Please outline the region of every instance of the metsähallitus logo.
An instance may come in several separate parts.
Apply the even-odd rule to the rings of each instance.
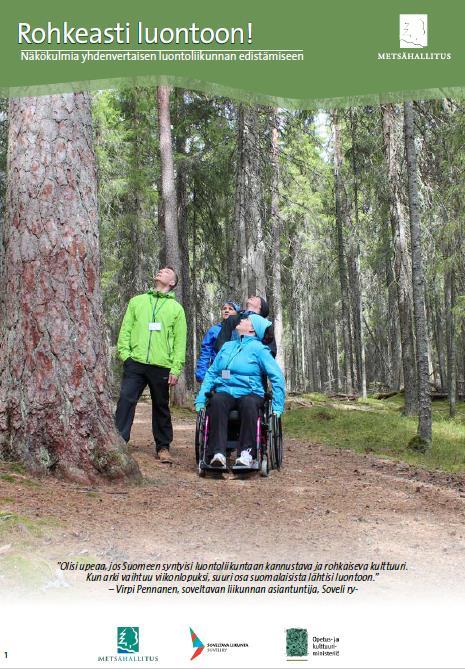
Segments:
[[[139,652],[139,627],[117,627],[117,654],[133,654]]]
[[[415,61],[419,62],[424,61],[451,61],[454,55],[449,52],[432,52],[426,49],[428,45],[428,14],[399,14],[399,39],[401,51],[379,51],[377,54],[377,61]]]
[[[400,28],[399,32],[400,48],[423,48],[428,46],[428,14],[400,14]]]

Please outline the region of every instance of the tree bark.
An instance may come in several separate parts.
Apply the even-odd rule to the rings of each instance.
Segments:
[[[166,260],[167,265],[175,269],[180,279],[176,288],[178,302],[183,303],[183,293],[182,270],[177,211],[177,204],[172,143],[170,107],[170,86],[158,86],[157,93],[161,171],[161,186],[165,234]],[[183,370],[173,391],[175,404],[184,405],[187,400],[187,391],[185,375]]]
[[[431,392],[429,382],[428,347],[423,264],[421,245],[420,209],[416,150],[414,132],[414,116],[413,105],[412,101],[405,101],[404,106],[404,123],[408,184],[408,196],[410,215],[410,223],[412,254],[412,276],[415,325],[419,412],[418,436],[427,448],[431,445],[432,433]]]
[[[455,316],[454,312],[455,302],[455,272],[453,268],[447,268],[445,274],[444,280],[445,300],[446,325],[447,357],[447,389],[449,405],[449,411],[450,417],[454,417],[456,413],[457,385],[456,364],[456,349]]]
[[[247,246],[246,235],[246,221],[245,200],[246,178],[246,158],[244,142],[244,105],[240,104],[237,109],[237,138],[236,181],[235,204],[235,231],[236,231],[234,248],[235,262],[235,266],[237,269],[237,277],[236,282],[238,291],[244,303],[248,296]]]
[[[273,109],[270,116],[271,126],[271,166],[272,170],[271,187],[271,221],[273,284],[273,318],[275,338],[277,347],[277,353],[276,360],[284,372],[283,333],[283,317],[281,267],[281,221],[279,213],[279,141],[278,118],[278,111]]]
[[[11,99],[10,110],[7,207],[4,231],[4,262],[2,270],[0,356],[0,453],[3,458],[20,460],[33,474],[53,474],[84,484],[102,479],[139,479],[141,473],[115,429],[109,403],[107,357],[102,334],[103,324],[99,274],[99,247],[96,178],[89,96],[83,93]]]
[[[363,310],[362,287],[360,279],[360,245],[357,237],[359,233],[359,207],[358,184],[357,146],[356,137],[356,121],[353,110],[351,110],[350,119],[352,151],[353,190],[354,196],[353,203],[355,224],[351,226],[348,259],[349,277],[351,277],[351,286],[354,340],[357,374],[357,391],[361,393],[363,398],[367,398],[367,386],[365,356],[365,348],[363,332],[363,320],[362,318]]]
[[[192,296],[190,274],[189,249],[188,202],[188,158],[186,146],[187,138],[184,128],[185,106],[183,89],[176,89],[176,107],[177,119],[175,135],[175,142],[177,158],[177,165],[176,182],[178,211],[177,215],[181,262],[180,269],[180,280],[182,285],[183,305],[188,323],[193,323]],[[185,376],[188,390],[194,390],[194,351],[191,337],[189,337],[186,353]]]
[[[341,290],[341,304],[342,326],[345,384],[345,389],[348,395],[353,392],[353,366],[351,340],[350,315],[350,306],[345,255],[344,228],[346,212],[346,208],[344,200],[345,196],[343,188],[342,175],[342,153],[340,131],[340,124],[338,112],[334,112],[333,116],[334,138],[334,164],[335,198],[336,228],[337,240],[338,260],[339,278]]]
[[[266,297],[265,247],[264,240],[261,200],[262,193],[261,184],[260,155],[260,127],[257,108],[249,106],[244,106],[244,153],[246,162],[245,177],[245,202],[247,257],[248,294]]]
[[[411,283],[411,273],[405,226],[402,214],[399,189],[399,165],[400,159],[398,147],[400,140],[396,111],[394,105],[388,104],[383,106],[383,120],[384,150],[387,164],[389,211],[394,247],[394,269],[397,287],[397,293],[401,341],[402,365],[404,381],[405,399],[404,411],[406,415],[418,415],[418,403],[414,341],[412,322]]]

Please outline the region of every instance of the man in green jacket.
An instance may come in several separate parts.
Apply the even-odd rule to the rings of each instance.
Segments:
[[[173,290],[177,284],[178,278],[174,268],[166,267],[159,271],[155,277],[155,289],[136,296],[130,300],[123,320],[118,339],[117,346],[119,356],[124,363],[124,368],[121,389],[116,411],[115,420],[117,428],[124,439],[128,443],[138,400],[146,386],[149,386],[152,402],[152,427],[156,448],[156,453],[162,462],[172,462],[169,450],[173,437],[172,425],[169,404],[169,387],[176,384],[185,362],[186,342],[186,320],[183,308],[176,300]]]

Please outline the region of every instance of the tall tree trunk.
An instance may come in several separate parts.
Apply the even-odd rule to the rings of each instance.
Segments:
[[[455,316],[454,312],[455,302],[455,273],[453,268],[447,267],[444,279],[445,301],[446,328],[447,354],[447,387],[449,406],[449,412],[451,417],[456,416],[456,407],[457,385],[456,369]]]
[[[176,289],[177,298],[179,302],[183,303],[182,271],[177,212],[177,203],[174,170],[171,129],[170,104],[170,86],[158,86],[157,92],[161,170],[161,187],[163,207],[166,253],[166,262],[168,266],[174,267],[180,279]],[[185,374],[182,372],[174,389],[174,399],[176,404],[183,405],[187,400],[187,392]]]
[[[248,295],[247,247],[246,234],[246,214],[245,205],[246,171],[247,167],[245,143],[244,142],[244,105],[240,104],[237,109],[237,137],[236,180],[235,203],[235,266],[237,269],[237,289],[244,303]]]
[[[246,227],[247,261],[248,294],[266,297],[265,251],[261,201],[262,197],[260,159],[260,125],[257,108],[246,105],[243,110],[244,116],[243,130],[244,136],[243,142],[245,162],[245,195],[244,199]]]
[[[89,96],[83,93],[14,99],[10,103],[7,210],[4,231],[4,264],[2,269],[0,363],[0,453],[2,457],[21,460],[30,472],[41,474],[52,473],[82,483],[94,482],[103,477],[111,479],[139,479],[139,470],[115,428],[109,402],[107,356],[102,335],[103,322],[99,276],[99,247],[96,178]]]
[[[428,448],[431,444],[432,433],[431,392],[429,382],[428,349],[423,262],[421,247],[421,235],[419,195],[416,152],[414,132],[414,118],[413,105],[412,101],[405,101],[404,106],[404,123],[408,186],[408,196],[410,215],[410,223],[412,254],[412,276],[415,325],[419,412],[418,434],[421,444]]]
[[[354,338],[357,373],[357,391],[361,393],[363,398],[367,398],[367,386],[365,356],[365,348],[363,332],[363,322],[362,315],[363,311],[362,288],[360,278],[360,246],[358,241],[359,227],[358,167],[357,160],[356,120],[352,109],[350,115],[350,122],[352,145],[352,168],[353,172],[354,212],[355,224],[351,226],[348,260],[349,272],[351,279],[351,288]]]
[[[402,365],[404,381],[405,404],[404,411],[406,415],[418,415],[418,403],[414,341],[412,322],[411,283],[411,274],[405,226],[402,214],[399,189],[399,177],[400,165],[399,147],[401,140],[400,128],[394,105],[388,104],[383,106],[383,120],[384,150],[387,164],[389,211],[394,247],[394,269],[397,287],[399,322],[401,338]]]
[[[272,168],[271,191],[271,233],[272,241],[271,245],[272,253],[273,283],[273,289],[272,293],[273,297],[273,317],[275,338],[277,347],[277,354],[276,358],[278,363],[284,371],[283,334],[283,318],[282,297],[281,274],[281,222],[279,212],[279,141],[278,118],[278,111],[273,109],[270,116],[271,126],[271,164]]]
[[[157,91],[160,149],[161,173],[161,189],[163,204],[166,253],[166,263],[174,267],[180,276],[181,272],[181,260],[178,229],[177,208],[171,129],[170,106],[170,86],[158,86]],[[182,287],[182,281],[179,281],[176,291],[179,301],[183,300]]]
[[[123,291],[122,304],[126,305],[131,297],[147,288],[147,278],[144,265],[144,243],[141,222],[142,217],[141,168],[141,161],[139,141],[140,129],[142,122],[139,105],[139,98],[140,92],[137,88],[124,92],[123,110],[128,121],[128,125],[132,132],[132,139],[130,149],[130,172],[128,176],[129,188],[124,204],[125,214],[127,218],[129,231],[128,257],[122,268],[122,275],[119,282]]]
[[[334,169],[336,225],[338,257],[339,278],[341,290],[341,306],[344,361],[345,389],[348,394],[352,393],[354,384],[350,320],[350,306],[345,255],[344,229],[346,212],[345,194],[342,179],[342,154],[340,130],[339,112],[333,112],[334,140]]]
[[[180,271],[180,278],[182,285],[183,305],[188,323],[192,323],[193,319],[192,309],[189,252],[188,200],[188,168],[186,148],[187,137],[184,128],[185,106],[183,89],[176,89],[176,105],[177,119],[175,136],[176,136],[177,171],[176,178],[178,212],[177,214],[181,262]],[[195,355],[192,346],[192,337],[188,337],[188,343],[186,353],[186,359],[185,372],[187,388],[192,391],[194,387],[193,359]]]
[[[389,331],[388,344],[389,358],[386,383],[389,389],[399,389],[402,381],[401,376],[401,345],[399,333],[399,317],[396,285],[391,260],[391,246],[386,250],[385,265],[385,269],[387,293],[388,313],[388,325]]]

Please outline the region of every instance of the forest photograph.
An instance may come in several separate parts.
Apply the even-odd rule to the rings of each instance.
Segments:
[[[99,560],[148,557],[159,559],[343,556],[409,561],[413,586],[437,569],[448,579],[464,560],[465,474],[465,103],[455,98],[297,110],[255,104],[181,88],[130,85],[126,88],[0,99],[0,587],[54,588],[57,559]],[[260,370],[271,378],[273,413],[283,426],[283,464],[266,476],[227,468],[199,478],[195,452],[196,412],[204,408],[214,373],[225,388],[234,388],[234,361],[250,333],[255,340]],[[241,373],[249,393],[256,393],[250,371]],[[221,347],[221,337],[230,318],[237,319]],[[232,353],[221,368],[225,350]]]

